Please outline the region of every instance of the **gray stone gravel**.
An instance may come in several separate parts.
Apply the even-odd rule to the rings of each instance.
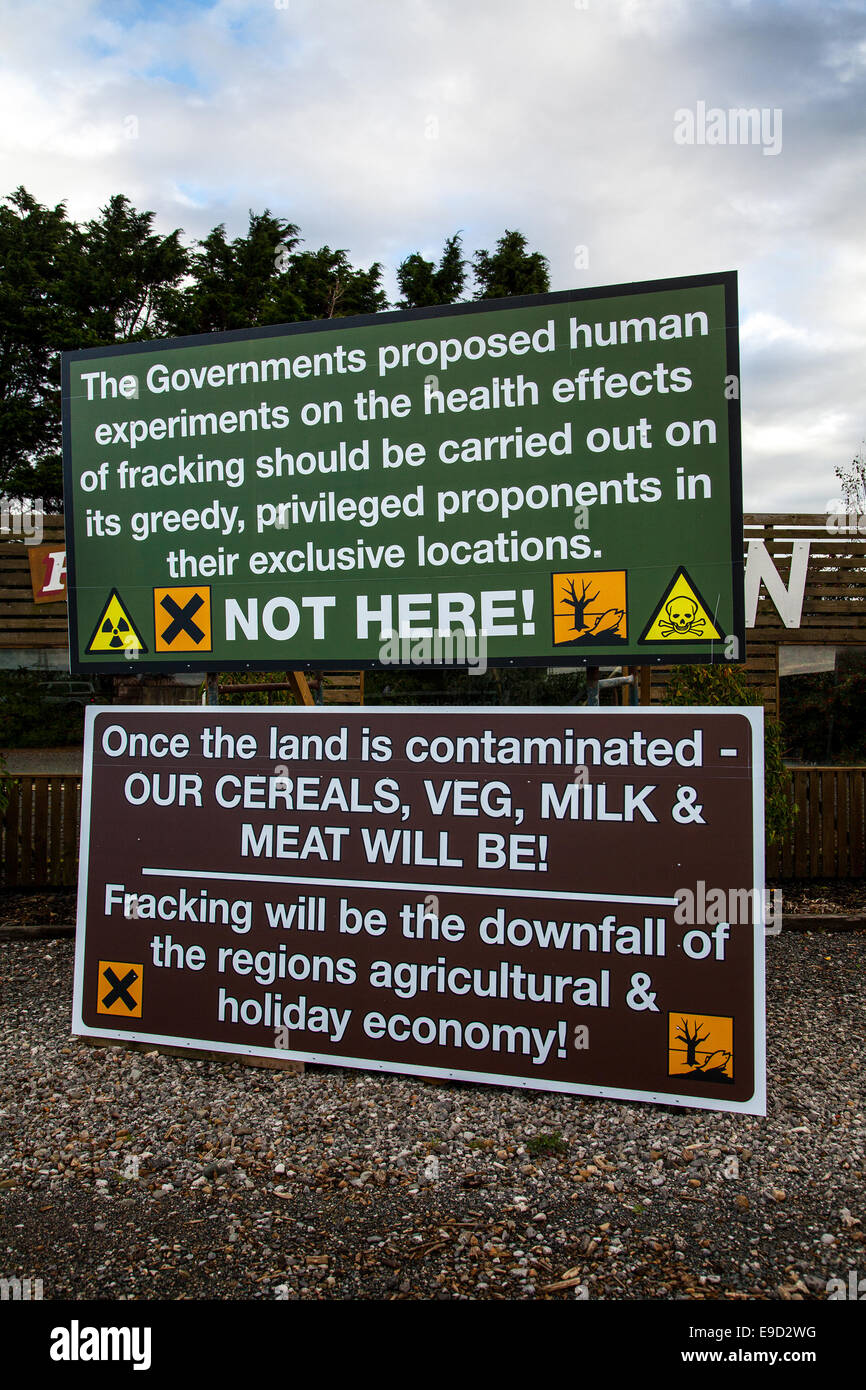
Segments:
[[[45,1299],[252,1299],[256,1300],[825,1299],[828,1279],[866,1273],[864,1247],[863,990],[866,932],[786,932],[768,940],[769,1115],[759,1118],[325,1068],[299,1076],[244,1066],[87,1045],[69,1036],[73,943],[68,938],[0,941],[0,1277],[42,1278]]]

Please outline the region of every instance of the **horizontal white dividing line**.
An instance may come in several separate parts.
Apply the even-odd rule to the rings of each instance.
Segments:
[[[143,867],[141,871],[143,876],[284,884],[339,888],[353,888],[431,893],[449,893],[498,897],[536,898],[549,900],[614,902],[645,904],[656,906],[677,906],[679,900],[675,897],[598,893],[565,892],[539,889],[528,885],[526,889],[485,887],[457,884],[401,882],[275,875],[204,870],[182,870]]]
[[[735,757],[739,756],[739,750],[736,748],[720,748],[720,757]]]

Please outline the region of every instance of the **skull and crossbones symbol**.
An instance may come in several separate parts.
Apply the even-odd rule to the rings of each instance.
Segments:
[[[670,600],[665,606],[669,621],[662,619],[658,625],[663,637],[691,635],[702,636],[702,629],[705,625],[706,619],[696,617],[698,606],[696,600],[683,596]]]

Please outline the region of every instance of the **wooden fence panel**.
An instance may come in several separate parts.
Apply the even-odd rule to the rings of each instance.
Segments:
[[[27,884],[40,881],[32,877],[33,861],[32,828],[33,782],[31,778],[23,777],[19,779],[19,817],[18,828],[19,864],[19,884]]]
[[[2,859],[0,863],[0,883],[5,888],[21,889],[72,885],[76,884],[80,810],[80,777],[23,773],[15,779],[6,812],[0,817],[0,840],[2,844]]]
[[[795,771],[793,775],[795,811],[793,846],[794,858],[794,877],[805,878],[810,877],[810,867],[808,854],[809,838],[809,809],[807,799],[807,781],[803,772]]]
[[[8,887],[17,886],[20,862],[19,843],[20,794],[18,782],[13,782],[10,792],[8,804],[2,819],[2,867],[4,882]]]
[[[850,852],[849,837],[849,817],[848,813],[849,795],[849,781],[840,768],[834,773],[836,817],[835,839],[836,845],[836,870],[834,876],[842,878],[850,877],[849,856]]]
[[[780,846],[780,866],[779,877],[795,877],[795,849],[793,833],[789,835]],[[793,776],[788,787],[788,799],[792,817],[796,806],[795,786]]]
[[[48,854],[50,863],[59,863],[62,858],[63,781],[59,778],[51,778],[49,785],[49,839]]]
[[[800,767],[792,769],[791,796],[796,809],[792,830],[784,843],[767,849],[767,877],[820,878],[860,878],[866,874],[866,767]]]
[[[64,885],[71,886],[77,882],[81,789],[79,779],[75,777],[67,777],[63,780],[63,795],[62,838],[63,844],[61,868],[61,880]]]
[[[38,878],[49,874],[48,838],[49,818],[48,812],[49,798],[49,783],[47,778],[41,777],[34,782],[33,791],[32,868]]]
[[[850,874],[853,878],[862,876],[866,867],[866,838],[864,836],[864,825],[866,821],[864,817],[864,808],[866,804],[864,780],[864,769],[854,768],[850,770],[851,782],[851,795],[849,831],[850,839]]]

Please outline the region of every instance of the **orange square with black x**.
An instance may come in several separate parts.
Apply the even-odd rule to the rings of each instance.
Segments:
[[[97,1012],[124,1018],[140,1018],[142,1014],[143,976],[143,964],[100,960],[97,993]]]
[[[211,586],[174,587],[154,587],[155,651],[167,653],[207,652],[212,651]]]

